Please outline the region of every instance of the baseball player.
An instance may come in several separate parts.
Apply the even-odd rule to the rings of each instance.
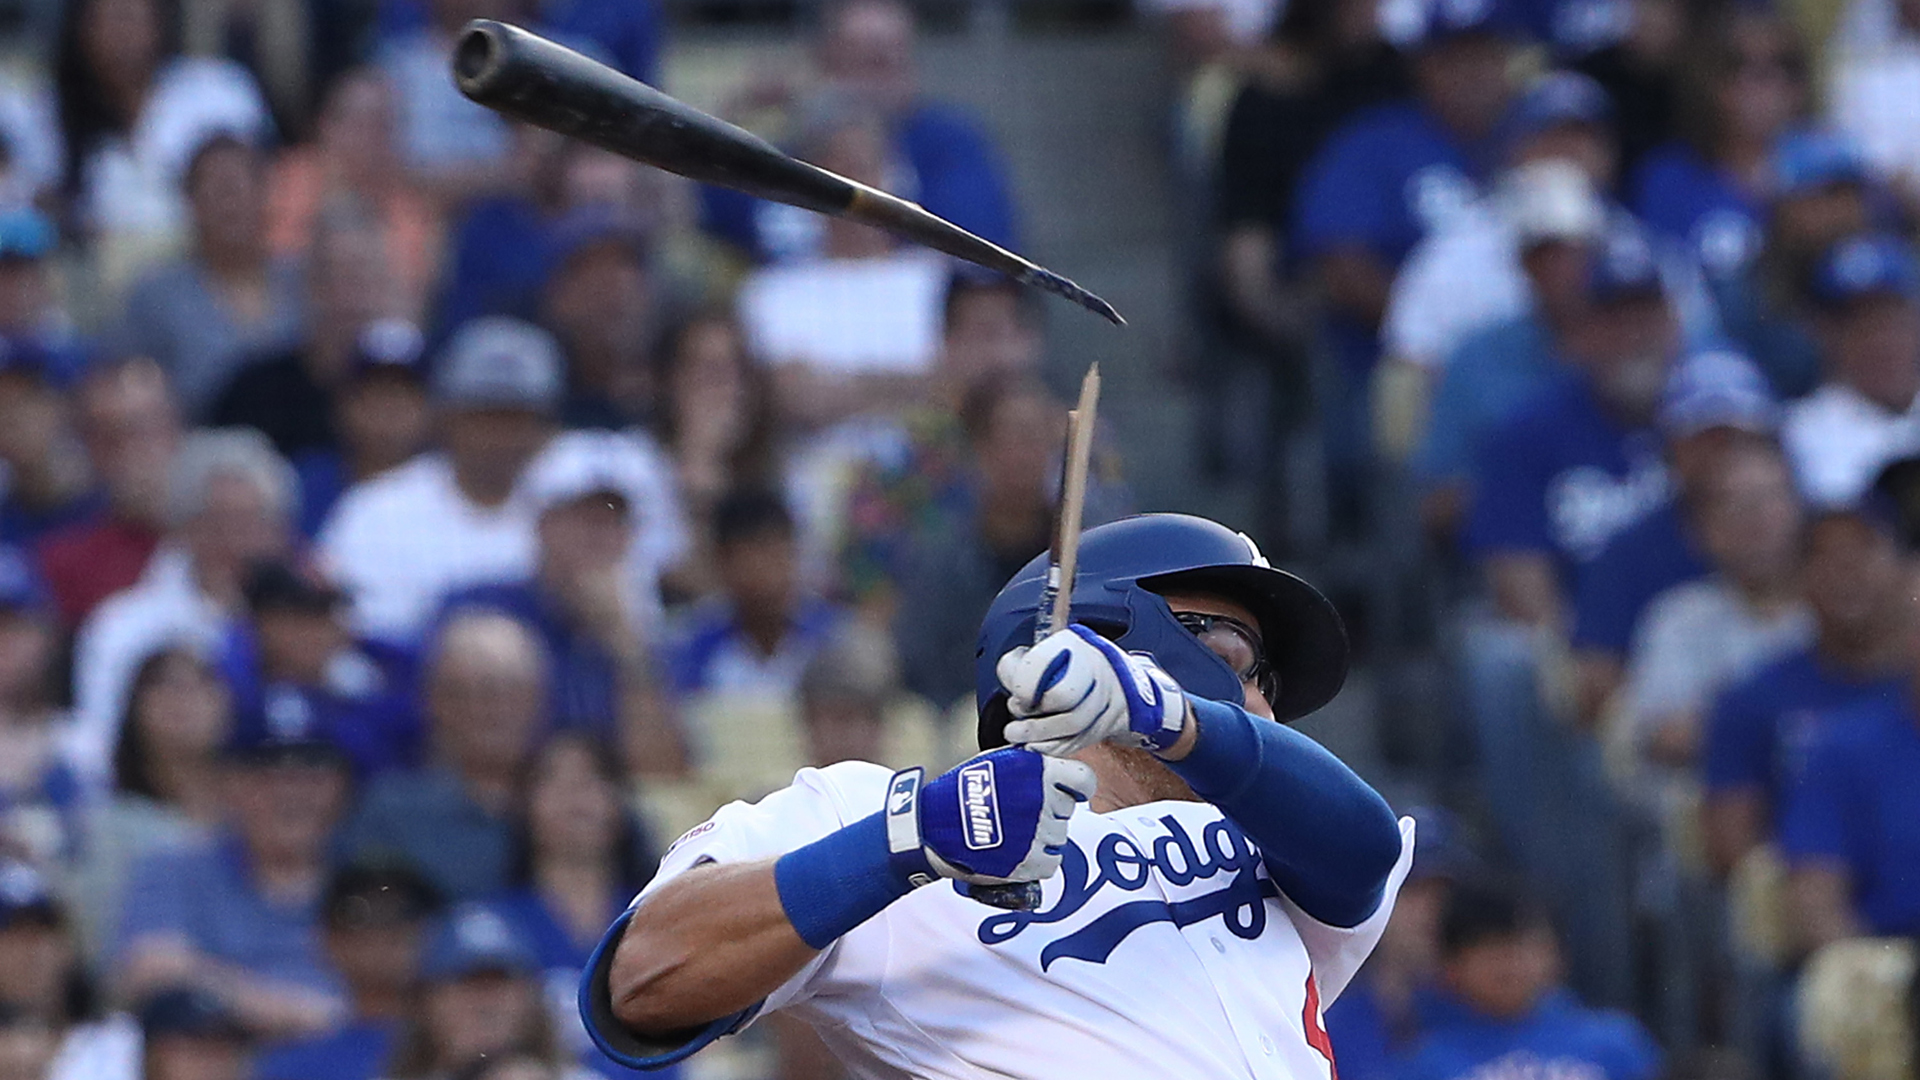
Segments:
[[[675,842],[654,880],[612,927],[588,966],[579,1000],[590,1033],[613,1059],[644,1070],[676,1062],[770,1010],[792,1010],[860,1077],[1336,1078],[1321,1015],[1375,945],[1412,858],[1412,826],[1324,748],[1282,725],[1327,703],[1344,679],[1348,646],[1335,609],[1305,581],[1270,567],[1247,537],[1195,516],[1145,514],[1086,531],[1070,603],[1074,624],[1032,645],[1046,562],[1036,558],[999,594],[984,621],[977,665],[983,754],[937,777],[852,761],[800,772],[792,785],[754,804],[732,803]],[[969,897],[970,885],[1042,881],[1041,905],[1031,912],[996,909]]]

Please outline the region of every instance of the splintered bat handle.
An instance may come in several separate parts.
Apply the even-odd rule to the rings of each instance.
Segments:
[[[1041,886],[1034,882],[997,885],[976,885],[968,887],[968,895],[974,900],[1001,909],[1017,911],[1033,911],[1039,908],[1042,897]]]

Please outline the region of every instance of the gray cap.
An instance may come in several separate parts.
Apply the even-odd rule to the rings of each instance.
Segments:
[[[548,413],[558,407],[562,394],[562,362],[559,348],[552,335],[524,321],[502,316],[488,316],[467,321],[457,330],[441,354],[431,381],[432,398],[442,406],[473,408],[517,408]]]

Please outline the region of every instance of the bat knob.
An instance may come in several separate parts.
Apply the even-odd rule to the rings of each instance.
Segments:
[[[1042,895],[1041,886],[1036,882],[996,885],[973,885],[968,887],[968,895],[977,901],[993,907],[1015,911],[1034,911],[1040,907]]]

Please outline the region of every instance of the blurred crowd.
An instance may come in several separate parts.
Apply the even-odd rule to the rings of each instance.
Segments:
[[[557,1080],[608,1072],[573,1007],[578,970],[672,837],[810,764],[956,762],[970,750],[975,628],[995,592],[1048,544],[1064,426],[1036,296],[878,232],[710,189],[505,121],[458,96],[447,75],[454,31],[475,16],[529,25],[645,80],[670,50],[667,13],[648,0],[69,0],[31,21],[0,77],[0,1080]],[[1269,388],[1250,443],[1217,455],[1268,493],[1256,533],[1349,609],[1364,673],[1424,651],[1441,658],[1444,687],[1411,710],[1429,738],[1361,764],[1420,811],[1422,851],[1387,940],[1326,1021],[1346,1080],[1910,1079],[1920,930],[1920,4],[1911,0],[1154,0],[1134,17],[1155,28],[1178,92],[1169,101],[1177,217],[1193,225],[1182,367],[1197,395],[1244,419],[1250,371]],[[1019,207],[1002,147],[964,110],[921,89],[915,11],[905,0],[829,0],[806,8],[804,74],[756,74],[724,108],[810,160],[1018,245]],[[839,1075],[791,1026],[682,1068],[741,1077]],[[1136,508],[1119,460],[1104,444],[1090,485],[1088,523]]]

